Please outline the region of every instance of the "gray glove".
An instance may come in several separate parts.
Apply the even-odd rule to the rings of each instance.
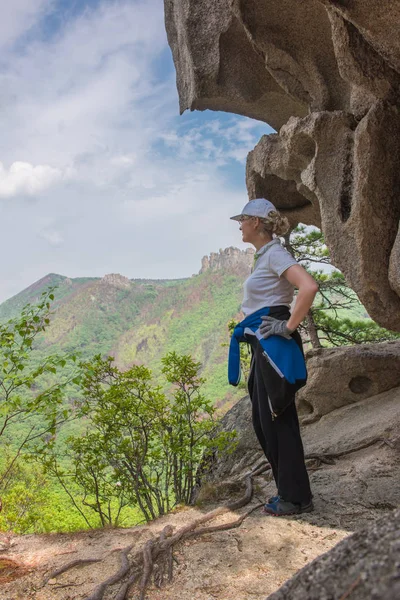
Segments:
[[[268,316],[262,316],[262,323],[259,328],[261,334],[264,339],[268,339],[271,335],[279,335],[287,339],[291,339],[291,334],[295,330],[290,330],[287,326],[287,320],[281,320]]]

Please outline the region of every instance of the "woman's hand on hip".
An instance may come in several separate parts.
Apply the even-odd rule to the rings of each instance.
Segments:
[[[289,329],[287,326],[288,320],[281,320],[268,316],[262,316],[262,323],[259,328],[259,330],[263,338],[266,339],[273,335],[278,335],[287,339],[291,339],[291,334],[294,330]]]

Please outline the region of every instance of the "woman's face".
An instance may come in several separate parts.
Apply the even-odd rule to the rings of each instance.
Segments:
[[[240,225],[239,229],[241,230],[242,234],[242,241],[245,242],[252,243],[253,238],[256,230],[254,224],[254,217],[243,216],[241,222],[240,220]]]

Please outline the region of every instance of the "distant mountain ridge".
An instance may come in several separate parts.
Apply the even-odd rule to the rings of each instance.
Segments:
[[[202,259],[202,265],[199,274],[186,279],[170,280],[130,279],[119,274],[108,274],[101,278],[73,278],[51,273],[0,305],[0,320],[4,321],[17,315],[26,303],[36,303],[44,290],[51,286],[56,286],[51,323],[44,337],[39,342],[39,352],[51,352],[63,349],[80,353],[84,359],[97,353],[114,355],[118,365],[126,368],[133,364],[144,364],[153,369],[156,377],[160,374],[160,359],[167,351],[174,350],[181,353],[189,353],[203,364],[202,374],[207,380],[205,391],[217,405],[227,407],[236,399],[243,395],[243,391],[228,386],[226,377],[227,345],[229,338],[227,324],[230,319],[239,317],[243,281],[250,272],[253,256],[253,251],[227,248]]]

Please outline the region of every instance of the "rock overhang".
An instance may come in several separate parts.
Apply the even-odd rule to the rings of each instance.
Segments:
[[[383,326],[400,331],[400,113],[400,45],[397,33],[400,26],[400,8],[390,3],[384,6],[370,0],[165,0],[166,28],[175,63],[181,110],[223,110],[265,121],[280,132],[263,137],[248,157],[246,175],[249,197],[266,196],[287,215],[293,227],[299,222],[322,227],[335,265],[340,268],[372,317]]]

